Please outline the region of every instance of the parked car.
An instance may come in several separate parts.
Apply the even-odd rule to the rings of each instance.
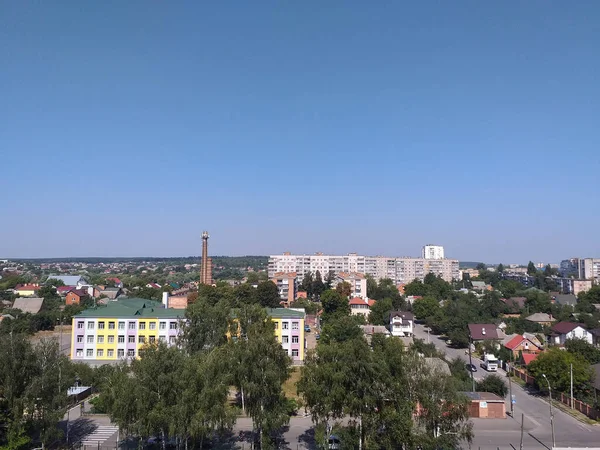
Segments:
[[[310,332],[311,330],[310,326],[309,325],[305,325],[304,327],[304,331],[306,332]]]
[[[319,340],[320,339],[320,335],[318,332],[315,336],[316,340]]]
[[[470,372],[477,372],[477,367],[473,364],[468,364],[467,362],[466,367],[466,369]]]

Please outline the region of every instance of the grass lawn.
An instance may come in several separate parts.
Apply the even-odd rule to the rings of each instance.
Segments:
[[[300,367],[293,367],[290,377],[283,385],[283,390],[286,397],[289,398],[298,399],[296,384],[300,378]]]

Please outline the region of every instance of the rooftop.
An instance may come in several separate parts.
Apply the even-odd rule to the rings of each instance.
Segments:
[[[23,298],[18,298],[14,301],[13,308],[18,309],[26,313],[35,314],[39,312],[43,304],[44,298],[28,297]]]
[[[473,340],[491,340],[500,338],[498,334],[496,325],[492,324],[469,324],[468,326],[470,335]]]
[[[575,328],[580,327],[585,328],[582,324],[578,323],[570,322],[558,322],[560,323],[556,323],[552,328],[552,331],[559,334],[566,334],[574,330]]]
[[[161,303],[150,300],[138,298],[128,298],[106,303],[106,305],[99,305],[95,307],[86,309],[74,317],[79,318],[138,318],[142,317],[151,318],[183,318],[183,311],[179,309],[169,308],[165,308]]]
[[[290,319],[305,319],[305,313],[294,309],[286,308],[266,308],[266,311],[269,317],[275,318]]]
[[[550,315],[546,313],[535,313],[525,318],[527,319],[526,320],[533,322],[550,322],[554,321],[553,317]]]
[[[469,399],[474,400],[478,400],[490,402],[502,402],[506,401],[501,397],[493,393],[487,392],[463,392]]]

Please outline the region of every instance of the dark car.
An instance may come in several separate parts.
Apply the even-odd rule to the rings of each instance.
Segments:
[[[473,364],[466,364],[466,369],[470,372],[477,372],[477,367]]]

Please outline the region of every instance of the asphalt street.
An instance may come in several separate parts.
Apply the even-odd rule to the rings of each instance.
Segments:
[[[549,403],[543,398],[530,393],[516,383],[512,383],[512,393],[517,401],[514,407],[514,418],[507,418],[506,420],[482,419],[474,422],[475,439],[473,448],[488,446],[496,447],[506,445],[502,440],[507,440],[518,448],[520,437],[520,428],[521,414],[524,414],[524,435],[528,435],[531,441],[536,442],[540,449],[546,446],[551,448],[552,442]],[[600,444],[600,427],[586,424],[554,407],[554,422],[556,446],[563,447],[592,447]],[[469,358],[465,350],[449,348],[438,336],[429,333],[429,341],[450,358],[459,357],[467,363]],[[427,341],[428,337],[427,328],[417,323],[414,330],[415,337]],[[487,372],[480,367],[481,360],[473,358],[473,364],[479,369],[475,374],[475,379],[480,379],[486,376]],[[499,368],[498,374],[505,377],[506,373]],[[509,399],[507,398],[506,410],[510,411]],[[525,448],[539,448],[527,445]],[[516,430],[517,435],[513,436]]]

